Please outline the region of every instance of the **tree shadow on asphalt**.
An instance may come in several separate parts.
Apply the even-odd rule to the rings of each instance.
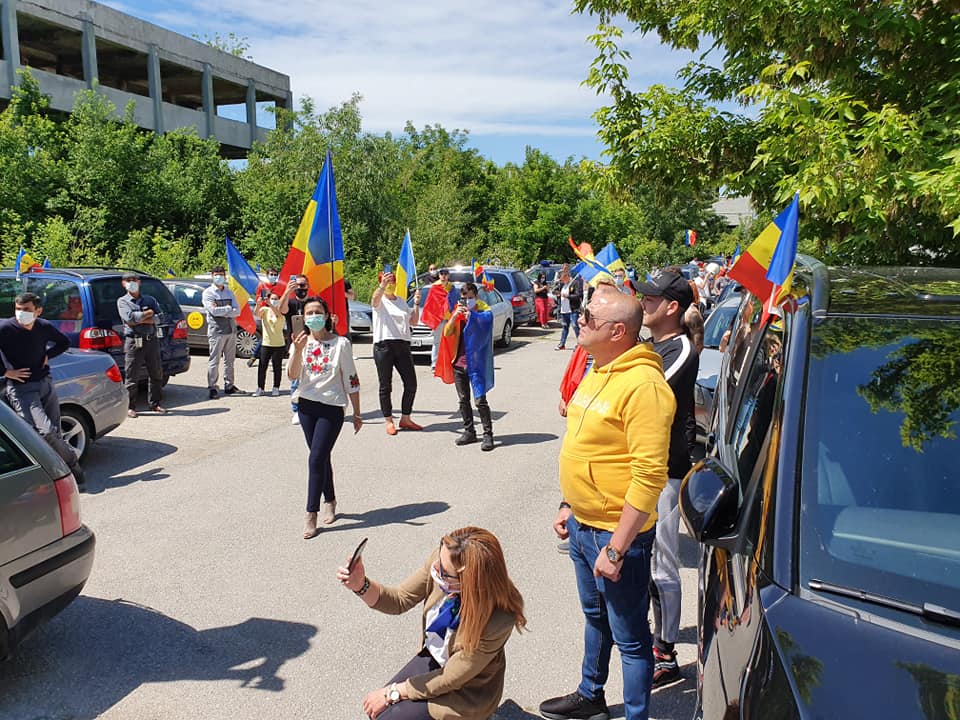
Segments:
[[[170,476],[159,467],[127,475],[123,474],[176,452],[178,448],[172,444],[143,439],[107,436],[97,441],[84,461],[83,466],[87,480],[85,493],[96,494],[106,490],[125,486],[137,482],[164,479]]]
[[[187,680],[232,681],[241,689],[282,692],[285,682],[279,672],[284,663],[306,652],[317,628],[312,625],[265,618],[250,618],[236,625],[199,630],[148,607],[124,601],[79,596],[60,616],[41,628],[20,649],[19,656],[0,666],[0,717],[67,717],[79,720],[98,717],[144,684]]]
[[[445,512],[451,507],[448,503],[439,501],[428,501],[417,503],[413,503],[387,508],[375,509],[365,513],[337,513],[337,524],[330,526],[322,526],[320,535],[324,535],[340,530],[352,530],[360,528],[377,527],[396,524],[401,524],[419,527],[428,524],[426,521],[417,523],[416,519]]]

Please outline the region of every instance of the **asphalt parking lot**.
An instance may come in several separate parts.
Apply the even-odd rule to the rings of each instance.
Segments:
[[[455,390],[432,378],[424,356],[417,364],[419,387],[414,417],[426,430],[386,437],[379,409],[370,340],[355,343],[365,426],[356,435],[346,426],[333,453],[339,519],[311,541],[302,540],[307,450],[299,427],[291,426],[286,377],[281,398],[241,396],[207,400],[204,355],[194,355],[190,372],[172,379],[165,391],[166,418],[142,414],[95,444],[86,463],[89,490],[82,498],[83,521],[98,534],[94,571],[82,595],[25,643],[18,657],[0,666],[0,718],[12,720],[219,718],[262,720],[269,718],[362,718],[361,697],[384,682],[418,650],[420,611],[393,618],[372,611],[334,580],[335,569],[363,537],[370,537],[364,557],[369,577],[394,584],[420,565],[445,531],[469,524],[484,526],[500,537],[512,577],[525,598],[529,632],[513,636],[507,646],[507,677],[499,719],[537,718],[536,708],[543,699],[572,691],[579,680],[583,625],[569,559],[557,552],[551,525],[559,497],[556,461],[565,422],[557,413],[558,385],[569,352],[554,352],[558,330],[519,329],[513,347],[495,355],[496,385],[490,395],[497,449],[483,454],[478,444],[458,449],[453,443],[459,424]],[[683,535],[684,605],[679,656],[685,681],[654,692],[651,718],[689,720],[695,701],[696,547]],[[607,694],[614,717],[623,717],[619,659],[614,652]],[[248,392],[256,388],[256,369],[237,361],[237,385]],[[394,402],[399,406],[399,378],[395,379]]]

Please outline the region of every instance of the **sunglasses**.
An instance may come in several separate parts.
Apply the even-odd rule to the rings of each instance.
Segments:
[[[589,307],[583,307],[583,318],[588,325],[591,321],[596,320],[598,321],[597,325],[598,327],[606,323],[617,322],[617,321],[602,318],[594,314],[590,311]]]

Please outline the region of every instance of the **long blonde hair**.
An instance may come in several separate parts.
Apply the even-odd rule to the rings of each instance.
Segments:
[[[442,542],[450,554],[451,562],[459,570],[461,603],[460,620],[456,642],[461,649],[469,653],[477,648],[484,629],[495,610],[501,610],[513,615],[515,626],[519,632],[525,627],[527,622],[523,612],[523,598],[509,577],[500,543],[494,535],[485,529],[469,526],[451,532],[443,537]]]

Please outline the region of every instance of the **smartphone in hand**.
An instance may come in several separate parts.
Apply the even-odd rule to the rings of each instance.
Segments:
[[[352,573],[355,566],[361,557],[368,540],[368,538],[364,538],[359,544],[355,550],[351,558],[347,567],[348,573]]]
[[[290,317],[291,323],[291,331],[294,338],[304,331],[304,320],[303,315],[293,315]]]

